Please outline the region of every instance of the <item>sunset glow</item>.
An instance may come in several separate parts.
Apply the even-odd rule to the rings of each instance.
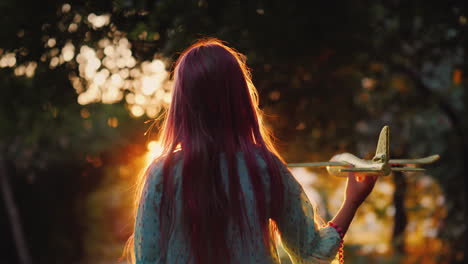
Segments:
[[[148,152],[146,153],[145,158],[145,167],[147,167],[154,159],[158,157],[162,154],[163,150],[161,143],[158,141],[150,141],[147,145]]]

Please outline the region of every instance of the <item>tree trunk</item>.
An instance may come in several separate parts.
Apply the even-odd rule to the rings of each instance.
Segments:
[[[407,190],[407,182],[402,172],[394,172],[394,176],[395,190],[393,198],[393,201],[395,208],[394,222],[392,238],[392,243],[394,248],[394,252],[401,254],[405,254],[405,231],[407,223],[407,215],[405,209],[404,202]]]
[[[0,184],[2,197],[4,201],[7,213],[11,227],[13,238],[17,251],[19,263],[24,264],[32,264],[31,260],[24,236],[18,211],[16,206],[8,179],[7,171],[3,157],[0,152]]]

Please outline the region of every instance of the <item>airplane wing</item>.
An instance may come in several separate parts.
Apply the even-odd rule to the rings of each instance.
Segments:
[[[358,168],[346,168],[340,169],[340,171],[345,172],[380,172],[383,170],[376,168],[362,168],[356,167]]]
[[[379,172],[383,171],[381,169],[373,168],[344,168],[346,169],[341,169],[342,172]],[[422,168],[418,168],[400,167],[394,167],[390,169],[393,171],[412,172],[419,172],[424,171],[426,170]]]
[[[427,164],[432,163],[436,161],[440,158],[440,155],[436,155],[433,155],[422,158],[412,159],[393,159],[389,160],[389,163],[392,164]]]
[[[349,164],[342,162],[310,162],[308,163],[288,163],[287,166],[290,167],[318,167],[335,166],[348,166]]]
[[[423,168],[417,168],[401,167],[396,167],[391,169],[393,170],[391,171],[395,171],[410,172],[418,172],[425,171],[425,169]]]

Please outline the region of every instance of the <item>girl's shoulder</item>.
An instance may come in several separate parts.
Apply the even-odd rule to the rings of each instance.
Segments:
[[[155,158],[146,169],[146,174],[148,178],[157,179],[161,178],[161,177],[167,157],[167,155],[162,155],[162,156]],[[177,151],[172,154],[170,167],[173,167],[170,169],[175,170],[180,164],[182,159],[182,155],[181,151]]]

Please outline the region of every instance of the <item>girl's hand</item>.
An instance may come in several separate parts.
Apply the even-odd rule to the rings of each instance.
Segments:
[[[350,172],[348,177],[345,194],[345,202],[352,206],[359,207],[362,203],[368,196],[373,189],[376,181],[378,177],[377,175],[368,175],[360,173],[354,173]]]
[[[345,203],[351,206],[358,208],[367,197],[373,189],[378,176],[365,173],[361,172],[349,172],[348,177],[345,194]],[[349,159],[345,159],[345,155],[339,154],[334,155],[330,161],[336,161],[349,163]],[[351,164],[348,166],[353,167],[353,165]]]

